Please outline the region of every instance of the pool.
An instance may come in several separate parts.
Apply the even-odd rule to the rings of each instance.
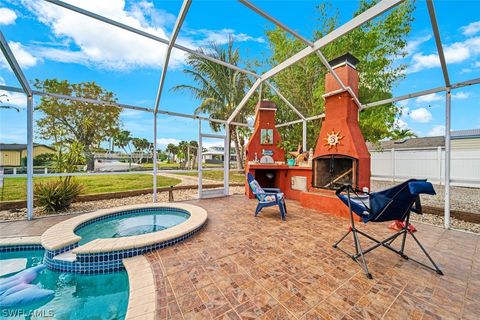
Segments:
[[[52,318],[57,319],[124,319],[128,305],[129,287],[127,274],[124,270],[114,273],[94,275],[83,275],[53,271],[48,269],[43,269],[31,283],[43,289],[49,289],[54,291],[53,297],[35,304],[27,304],[19,308],[4,308],[0,306],[0,319],[30,319],[29,315],[34,319]],[[0,253],[0,279],[8,277],[28,268],[37,266],[42,263],[44,256],[44,250],[36,250],[32,251],[21,251]]]
[[[153,210],[138,210],[127,215],[122,215],[112,216],[87,225],[79,228],[75,232],[81,239],[79,245],[87,243],[95,239],[104,238],[116,238],[140,235],[164,230],[177,225],[187,220],[190,216],[189,212],[178,210],[173,210],[169,208],[153,208]]]

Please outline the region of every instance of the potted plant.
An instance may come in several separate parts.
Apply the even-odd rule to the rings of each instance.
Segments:
[[[291,154],[287,153],[286,158],[287,158],[287,162],[288,166],[295,166],[295,159]]]
[[[289,153],[291,152],[295,149],[295,145],[291,143],[288,141],[282,141],[282,142],[278,144],[278,147],[284,150],[286,159],[289,166],[294,166],[295,164],[295,158]]]

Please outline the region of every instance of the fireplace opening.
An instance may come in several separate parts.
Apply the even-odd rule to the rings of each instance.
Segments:
[[[265,188],[275,188],[276,186],[276,175],[274,170],[256,170],[255,173],[255,179],[260,185],[261,186]]]
[[[317,188],[336,189],[345,184],[351,184],[355,189],[357,186],[357,171],[358,161],[354,158],[342,155],[327,155],[325,156],[321,156],[313,159],[313,169],[312,186]]]

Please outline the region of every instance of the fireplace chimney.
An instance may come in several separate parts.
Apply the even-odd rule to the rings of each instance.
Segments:
[[[334,189],[348,182],[358,189],[366,188],[370,189],[370,155],[359,126],[359,107],[352,98],[349,92],[340,86],[331,73],[327,73],[325,84],[325,116],[314,153],[312,187]],[[328,62],[346,87],[350,87],[353,92],[358,96],[359,88],[359,76],[356,67],[358,59],[348,53]]]
[[[257,103],[255,111],[256,111],[254,129],[252,134],[246,147],[246,161],[254,161],[256,157],[261,160],[262,157],[266,156],[272,158],[274,162],[283,162],[285,156],[284,151],[278,146],[281,141],[281,137],[275,125],[275,115],[277,108],[274,102],[266,100],[263,100]]]

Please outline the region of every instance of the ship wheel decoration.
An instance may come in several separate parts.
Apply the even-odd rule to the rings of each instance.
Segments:
[[[340,142],[340,140],[344,138],[345,137],[341,135],[341,131],[338,131],[336,134],[334,130],[333,130],[329,133],[327,133],[327,138],[324,138],[324,140],[326,140],[325,146],[328,146],[329,151],[332,148],[337,146]]]

